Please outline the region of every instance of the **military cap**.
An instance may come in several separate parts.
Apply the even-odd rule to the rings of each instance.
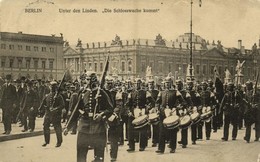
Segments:
[[[171,77],[167,76],[164,80],[164,83],[171,82],[172,81]]]
[[[141,78],[136,78],[135,81],[135,83],[142,83],[142,82]]]
[[[11,74],[7,74],[6,77],[7,80],[11,80],[12,77]]]
[[[57,81],[51,81],[50,84],[52,86],[57,86],[58,85]]]
[[[253,82],[249,80],[244,84],[248,85],[253,84]]]
[[[33,86],[33,82],[34,84],[33,80],[29,80],[26,82],[27,86]]]
[[[26,80],[26,77],[24,76],[23,75],[20,79],[24,81]]]
[[[177,84],[182,84],[182,81],[179,79],[178,79],[174,82]]]
[[[202,80],[201,85],[207,85],[207,82],[203,81]]]
[[[153,79],[149,79],[148,82],[149,83],[154,83],[154,80]]]
[[[107,77],[105,79],[107,83],[113,83],[113,78],[109,76],[105,76]]]

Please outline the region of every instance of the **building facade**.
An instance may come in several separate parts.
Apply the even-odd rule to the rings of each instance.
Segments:
[[[13,79],[18,79],[22,76],[31,79],[41,79],[45,80],[60,79],[64,73],[63,62],[63,36],[58,37],[53,35],[51,36],[35,35],[29,34],[25,34],[21,32],[16,33],[4,32],[0,32],[0,75],[3,79],[6,74],[11,74]]]
[[[121,40],[119,36],[116,36],[115,39],[110,42],[99,42],[83,44],[79,39],[77,46],[71,46],[67,43],[65,44],[64,51],[64,59],[65,67],[72,67],[75,76],[79,76],[85,69],[87,70],[91,69],[97,72],[97,74],[101,74],[105,61],[106,56],[110,51],[110,63],[109,74],[111,75],[116,74],[123,79],[140,76],[139,77],[145,78],[146,74],[146,67],[151,67],[154,77],[161,81],[170,72],[175,78],[179,77],[185,79],[190,57],[189,41],[190,33],[185,33],[173,41],[166,41],[160,34],[156,36],[155,40],[145,40],[141,39],[125,40]],[[242,80],[255,79],[257,69],[259,69],[259,64],[260,59],[259,50],[255,44],[252,50],[246,50],[242,45],[242,40],[238,41],[240,47],[234,48],[227,48],[223,47],[220,41],[210,43],[204,39],[197,35],[193,34],[192,38],[193,46],[193,63],[195,79],[200,81],[214,78],[214,67],[216,66],[222,80],[224,80],[225,75],[224,70],[228,69],[234,78],[236,71],[237,60],[244,61],[243,71],[244,76]]]

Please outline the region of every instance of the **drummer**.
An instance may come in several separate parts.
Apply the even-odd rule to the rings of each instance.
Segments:
[[[191,81],[187,81],[187,85],[186,90],[188,94],[189,94],[191,99],[191,103],[188,103],[188,105],[192,107],[191,113],[195,113],[199,111],[197,109],[200,104],[200,97],[199,93],[195,90],[194,89],[194,83]],[[194,145],[196,144],[197,136],[197,122],[196,124],[192,124],[191,127],[191,136],[192,144]]]
[[[164,111],[167,108],[172,109],[177,106],[177,104],[178,100],[181,104],[183,101],[180,92],[174,89],[172,89],[172,81],[171,77],[167,76],[164,81],[165,87],[165,89],[158,94],[158,97],[156,103],[160,105],[160,113],[159,132],[159,143],[158,150],[155,152],[160,154],[164,153],[165,149],[165,143],[166,135],[169,131],[170,137],[170,153],[175,153],[177,141],[177,136],[178,128],[168,129],[164,127],[163,121],[166,117],[166,115]],[[173,112],[176,116],[176,112],[177,111]]]
[[[148,142],[148,136],[147,134],[148,126],[144,126],[142,129],[138,130],[134,129],[134,125],[132,123],[135,118],[135,116],[141,115],[147,115],[148,113],[147,109],[146,108],[147,103],[148,103],[146,91],[142,89],[141,85],[142,81],[140,78],[136,78],[135,81],[135,89],[130,92],[127,99],[126,104],[126,105],[128,108],[128,116],[129,114],[128,123],[128,135],[129,147],[126,151],[131,152],[135,151],[135,132],[137,131],[139,135],[138,137],[140,142],[139,145],[139,151],[144,151],[147,146]],[[143,113],[139,114],[134,114],[134,111],[138,109],[141,109],[139,110]]]
[[[210,107],[212,109],[213,106],[216,105],[215,95],[207,89],[208,85],[207,82],[203,82],[205,81],[201,82],[201,85],[202,89],[200,93],[201,105],[202,109],[204,107]],[[211,119],[208,120],[210,121],[205,122],[206,132],[206,140],[210,140],[211,132]],[[198,128],[198,133],[199,139],[202,139],[202,132],[203,122],[200,122],[200,124]],[[202,112],[203,114],[203,109]]]
[[[157,98],[159,91],[155,89],[155,83],[153,79],[149,79],[151,80],[148,80],[148,84],[147,97],[149,97],[150,95],[150,97],[153,102],[149,102],[149,113],[156,113],[158,110],[158,108],[155,108],[155,102],[157,99]],[[157,124],[153,124],[152,127],[152,147],[156,147],[159,141],[159,125]]]
[[[178,112],[181,117],[182,117],[188,114],[187,104],[188,102],[188,105],[192,105],[192,103],[190,95],[186,90],[184,90],[183,82],[182,81],[178,79],[177,81],[176,79],[176,86],[178,91],[182,94],[184,101],[185,102],[179,103],[179,104],[183,106]],[[177,142],[180,144],[182,144],[182,148],[186,148],[188,143],[188,127],[184,129],[181,129],[181,140]]]

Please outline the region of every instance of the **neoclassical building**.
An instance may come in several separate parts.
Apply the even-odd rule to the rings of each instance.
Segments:
[[[63,36],[58,37],[53,35],[51,36],[36,35],[30,34],[25,34],[21,32],[16,33],[4,32],[0,32],[0,76],[4,78],[6,74],[12,74],[13,79],[17,79],[23,76],[32,79],[45,79],[43,80],[60,79],[64,73],[63,62]]]
[[[70,46],[68,42],[65,43],[64,50],[64,59],[65,67],[72,67],[75,75],[78,76],[85,70],[94,70],[100,75],[104,66],[106,56],[110,51],[110,65],[109,74],[117,73],[119,77],[124,79],[137,76],[145,78],[147,65],[151,67],[153,75],[157,78],[161,79],[171,72],[172,76],[184,78],[186,77],[187,67],[189,63],[190,54],[189,43],[190,33],[185,33],[184,35],[180,35],[177,39],[170,41],[165,40],[159,33],[154,40],[135,39],[129,40],[121,40],[119,36],[116,36],[115,39],[110,42],[103,42],[83,43],[79,39],[76,46]],[[221,77],[223,80],[225,76],[224,72],[227,68],[234,78],[236,71],[237,60],[241,61],[245,60],[243,67],[244,80],[255,79],[256,72],[259,67],[260,57],[260,50],[255,44],[250,50],[246,49],[242,46],[242,41],[238,39],[238,47],[234,48],[224,48],[220,41],[210,43],[204,39],[197,35],[193,34],[192,38],[193,46],[193,63],[195,79],[199,81],[207,79],[213,79],[214,75],[214,67],[216,66]]]

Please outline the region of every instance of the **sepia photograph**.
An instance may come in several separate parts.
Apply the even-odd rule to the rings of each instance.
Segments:
[[[260,53],[260,0],[0,0],[0,162],[162,162],[260,162],[260,85],[259,81]]]

